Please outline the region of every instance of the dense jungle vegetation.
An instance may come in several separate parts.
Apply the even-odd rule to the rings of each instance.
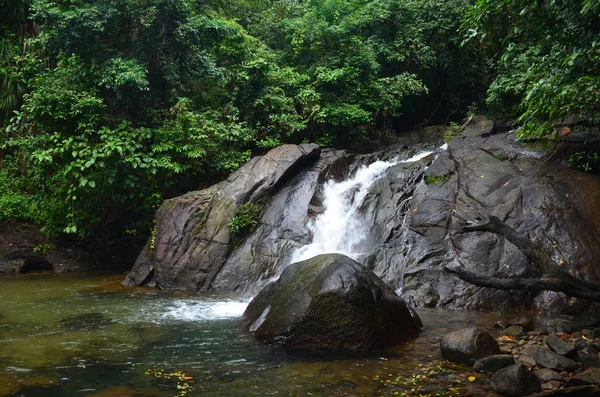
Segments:
[[[417,126],[458,120],[473,109],[519,123],[523,139],[551,136],[566,119],[577,125],[598,126],[600,114],[600,0],[55,0],[0,0],[0,218],[36,221],[48,235],[90,240],[107,227],[117,233],[148,236],[152,211],[166,198],[212,183],[250,158],[282,143],[316,142],[325,146],[358,147],[368,142],[381,142],[396,133]]]

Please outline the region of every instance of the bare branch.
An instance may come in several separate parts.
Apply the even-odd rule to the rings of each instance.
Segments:
[[[596,301],[600,301],[600,283],[577,278],[562,269],[552,260],[550,256],[537,247],[527,236],[513,229],[496,217],[490,215],[489,222],[462,227],[463,232],[485,231],[495,233],[505,237],[518,248],[535,264],[539,266],[542,276],[538,278],[506,278],[489,276],[472,272],[456,267],[442,267],[447,272],[453,274],[465,281],[475,285],[505,290],[519,290],[538,291],[549,290],[564,293],[569,296]]]
[[[493,288],[503,290],[516,290],[539,291],[549,290],[564,293],[569,296],[596,301],[600,301],[600,288],[592,289],[578,283],[581,280],[574,278],[577,282],[571,283],[556,277],[524,278],[502,278],[489,276],[472,272],[459,268],[451,268],[446,266],[442,268],[447,272],[455,275],[466,282],[479,286]]]

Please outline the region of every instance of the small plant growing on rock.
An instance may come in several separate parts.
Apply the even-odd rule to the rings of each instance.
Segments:
[[[444,140],[445,142],[449,142],[452,138],[453,137],[459,134],[460,130],[460,126],[455,122],[451,122],[444,136]]]
[[[451,175],[448,174],[439,176],[429,175],[425,175],[425,183],[429,185],[430,184],[435,184],[447,181],[450,177],[450,176]]]
[[[235,215],[228,224],[230,232],[237,237],[243,236],[252,231],[258,222],[257,220],[259,213],[259,208],[254,204],[249,202],[240,206],[237,210]]]

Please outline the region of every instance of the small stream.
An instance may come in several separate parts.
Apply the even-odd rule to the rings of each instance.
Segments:
[[[261,345],[239,330],[238,320],[248,302],[193,294],[163,292],[147,288],[124,287],[119,284],[124,275],[41,273],[0,277],[0,397],[111,396],[354,396],[484,395],[489,380],[483,375],[469,373],[468,369],[441,360],[437,338],[448,331],[478,324],[488,326],[501,318],[495,314],[426,310],[418,311],[426,328],[418,338],[394,349],[365,355],[349,354],[313,354],[287,353],[280,349]],[[172,377],[157,376],[158,372],[165,374],[178,373]]]

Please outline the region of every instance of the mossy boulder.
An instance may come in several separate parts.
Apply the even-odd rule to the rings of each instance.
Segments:
[[[243,316],[243,326],[253,335],[260,340],[294,349],[312,349],[366,351],[389,347],[418,334],[423,324],[415,312],[371,271],[352,259],[340,254],[325,254],[288,266],[277,281],[266,286],[250,303]]]

